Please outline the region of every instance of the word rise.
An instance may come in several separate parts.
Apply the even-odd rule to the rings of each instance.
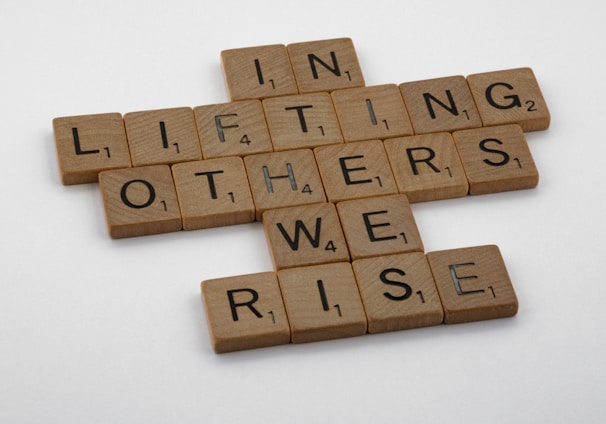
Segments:
[[[455,250],[453,260],[437,252],[425,255],[409,203],[536,187],[539,177],[524,132],[547,129],[551,117],[532,69],[522,68],[393,84],[366,86],[352,40],[337,39],[224,50],[220,56],[231,102],[226,103],[125,113],[111,113],[55,118],[53,124],[61,178],[64,185],[99,182],[110,237],[120,238],[263,221],[276,272],[202,282],[202,290],[215,350],[223,352],[281,343],[313,340],[447,322],[485,319],[515,314],[518,305],[498,250],[484,247]],[[432,317],[405,318],[406,322],[384,323],[372,315],[374,302],[365,298],[365,279],[373,279],[371,298],[395,303],[416,299],[432,310]],[[460,277],[458,267],[479,266],[485,262],[493,265],[481,268],[492,283],[483,288],[462,289],[461,281],[474,286],[482,281],[477,275]],[[427,259],[423,287],[416,290],[415,283],[400,281],[393,276],[416,278],[415,272],[404,269],[410,255],[416,265]],[[326,324],[304,306],[314,298],[328,314],[336,308],[336,321]],[[449,299],[463,308],[462,318],[450,318]],[[400,287],[404,294],[375,292],[384,284]],[[349,293],[328,293],[335,277]],[[383,270],[372,277],[363,273],[367,266]],[[354,302],[355,317],[349,320],[348,300]],[[454,293],[447,294],[439,287],[444,280]],[[485,299],[480,308],[474,301],[475,297]],[[498,289],[497,281],[504,281],[505,292]],[[507,307],[493,306],[504,300]]]

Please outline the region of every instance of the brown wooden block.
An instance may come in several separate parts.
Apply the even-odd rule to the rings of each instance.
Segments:
[[[443,310],[428,263],[423,252],[385,256],[356,260],[352,264],[366,313],[369,333],[376,333],[402,330],[439,324],[443,323]]]
[[[338,145],[321,147],[313,149],[325,189],[326,194],[330,202],[338,202],[344,200],[390,194],[396,194],[398,190],[392,174],[383,144],[379,139],[361,142],[355,142]]]
[[[337,204],[337,209],[352,260],[368,257],[410,252],[423,251],[423,244],[409,203],[405,195],[398,194],[385,196],[345,201]]]
[[[256,210],[256,220],[262,221],[263,212],[269,209],[322,202],[326,201],[324,190],[313,153],[310,149],[297,150],[253,155],[245,157],[244,161]]]
[[[292,343],[300,343],[332,339],[365,335],[367,326],[366,318],[350,262],[319,265],[308,267],[285,269],[277,273],[285,307],[290,325]]]
[[[183,229],[190,230],[254,222],[255,218],[255,210],[247,178],[242,159],[239,156],[176,164],[172,166],[172,171],[179,202],[183,223]]]
[[[468,182],[462,164],[450,133],[437,133],[397,138],[385,140],[384,144],[398,188],[400,193],[406,194],[410,203],[466,196],[468,192]]]
[[[260,100],[248,100],[228,103],[199,106],[194,108],[194,113],[203,156],[206,159],[231,156],[244,156],[252,154],[271,152],[273,149],[262,106]]]
[[[452,134],[469,182],[469,193],[473,195],[532,188],[538,185],[539,176],[524,134],[520,126],[514,124],[502,126],[459,131]]]
[[[365,83],[353,43],[350,38],[341,38],[289,44],[287,47],[298,88],[300,93],[319,92],[326,92],[338,89],[357,87],[363,87]]]
[[[550,114],[535,76],[531,68],[520,68],[476,74],[467,76],[467,80],[482,120],[484,126],[488,126],[508,124],[519,124],[524,131],[544,130],[548,128],[550,123]]]
[[[330,95],[326,93],[313,93],[309,94],[271,98],[263,100],[263,106],[275,152],[276,151],[309,148],[328,144],[343,143],[343,139]]]
[[[397,85],[393,84],[338,90],[331,93],[345,142],[391,138],[399,136],[413,135],[413,130],[404,103]]]
[[[498,246],[488,245],[433,252],[428,253],[427,257],[440,297],[445,312],[444,323],[458,323],[514,316],[518,309],[518,301]]]
[[[182,228],[181,216],[171,172],[169,166],[165,165],[152,166],[105,171],[99,174],[99,183],[102,196],[109,233],[112,238],[122,238],[178,231]]]
[[[264,213],[263,222],[274,265],[276,270],[293,267],[305,266],[326,263],[349,261],[350,257],[334,203],[317,203],[316,204],[269,210]]]
[[[130,167],[131,162],[121,113],[100,114],[54,118],[53,125],[58,160],[62,183],[67,185],[97,182],[99,172],[105,170]]]
[[[461,76],[446,77],[405,83],[399,85],[415,134],[431,133],[481,127],[482,123],[471,94],[465,77]]]
[[[188,107],[176,108],[135,112],[131,112],[124,115],[124,120],[133,166],[144,166],[162,164],[169,164],[188,161],[198,160],[202,158],[196,126],[192,109]]]
[[[221,353],[286,344],[290,342],[290,329],[284,307],[276,275],[271,272],[253,274],[208,280],[201,282],[201,291],[214,352]]]
[[[231,101],[253,99],[258,99],[283,95],[297,94],[298,90],[285,45],[268,45],[225,50],[221,52],[221,58],[226,84]]]

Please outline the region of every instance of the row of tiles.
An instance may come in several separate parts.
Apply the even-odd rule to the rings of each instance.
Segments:
[[[376,257],[357,260],[352,263],[337,263],[287,269],[278,271],[206,280],[200,284],[212,344],[215,351],[219,353],[291,343],[301,343],[436,325],[443,323],[451,324],[514,316],[518,309],[518,301],[499,248],[494,245],[486,245],[426,253],[411,253]]]
[[[262,220],[265,212],[274,209],[324,202],[336,203],[341,201],[400,193],[406,195],[410,202],[425,201],[535,187],[538,183],[538,173],[523,132],[517,124],[444,133],[349,143],[299,150],[205,160],[174,164],[120,169],[100,172],[99,179],[110,235],[118,238],[174,231],[200,229]]]

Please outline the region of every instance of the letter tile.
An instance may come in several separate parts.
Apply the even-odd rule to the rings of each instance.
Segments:
[[[256,220],[261,221],[263,216],[263,212],[269,209],[322,202],[326,201],[324,190],[313,153],[310,149],[288,151],[245,156],[244,161],[256,210]]]
[[[384,141],[386,151],[400,193],[406,194],[411,203],[467,196],[468,192],[468,181],[452,137],[450,133],[436,133],[390,139]]]
[[[278,151],[315,147],[330,144],[343,143],[343,139],[330,95],[326,93],[314,93],[302,95],[285,96],[263,100],[263,106],[274,149]]]
[[[550,123],[550,114],[535,76],[531,68],[514,69],[468,75],[467,80],[482,120],[484,126],[489,126],[509,124],[519,124],[524,131],[544,130],[548,128]]]
[[[418,252],[423,252],[423,244],[409,203],[405,195],[398,194],[385,196],[344,201],[337,204],[337,210],[348,246],[352,260],[369,257],[401,253]]]
[[[298,90],[286,48],[283,44],[230,49],[220,52],[223,70],[229,96],[231,101],[255,99],[285,95],[297,94]]]
[[[374,333],[402,330],[419,327],[441,324],[443,320],[443,310],[428,263],[423,252],[376,257],[356,260],[352,264],[368,320],[368,333]]]
[[[520,125],[509,125],[458,131],[452,134],[469,183],[469,193],[473,195],[532,188],[538,185],[539,175],[523,132]]]
[[[204,159],[233,156],[244,156],[254,154],[271,152],[273,149],[262,106],[259,99],[226,103],[200,106],[194,108],[194,114],[203,155]]]
[[[364,87],[364,80],[353,43],[350,38],[333,39],[289,44],[287,48],[300,93],[321,92],[329,92],[341,88]]]
[[[278,271],[278,278],[291,330],[291,343],[300,343],[364,335],[367,328],[366,318],[353,272],[350,263],[336,263],[298,268],[294,268]]]
[[[132,162],[134,167],[164,164],[171,164],[180,162],[198,160],[202,158],[198,136],[192,108],[187,107],[135,112],[131,112],[124,115],[124,121]]]
[[[121,113],[100,114],[54,118],[53,126],[60,173],[63,185],[69,185],[97,182],[99,172],[106,170],[131,167],[131,162]]]
[[[223,353],[286,344],[290,342],[290,330],[277,279],[276,274],[271,272],[253,274],[207,280],[201,283],[201,291],[214,352]]]
[[[172,166],[172,171],[183,221],[183,229],[192,230],[253,222],[255,218],[255,210],[243,162],[240,157],[228,157],[176,164]]]
[[[122,238],[178,231],[182,229],[181,215],[170,168],[166,165],[143,167],[104,171],[99,174],[99,184],[102,196],[109,233],[112,238]]]
[[[349,261],[350,257],[335,206],[330,203],[316,203],[316,204],[268,210],[264,213],[263,222],[274,265],[276,270],[292,267],[312,265],[325,263]]]
[[[444,322],[450,324],[514,316],[518,309],[518,301],[499,248],[494,245],[489,245],[432,252],[426,254],[438,290],[445,314]]]

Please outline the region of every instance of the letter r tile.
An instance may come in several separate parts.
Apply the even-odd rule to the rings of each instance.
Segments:
[[[488,245],[432,252],[428,253],[427,257],[442,303],[445,315],[444,323],[460,323],[514,316],[518,309],[518,301],[504,262],[499,249],[496,245]]]
[[[109,234],[113,238],[122,238],[178,231],[182,230],[182,220],[172,175],[168,165],[158,165],[154,166],[104,171],[99,175],[99,185],[103,200]]]
[[[276,209],[266,211],[263,217],[263,222],[274,265],[276,270],[298,266],[305,266],[326,263],[350,261],[349,254],[334,203],[318,203],[316,204]]]
[[[300,343],[364,335],[367,329],[366,317],[350,262],[327,264],[282,270],[277,273],[285,307],[291,328],[291,343]]]
[[[290,330],[277,279],[276,274],[271,272],[253,274],[206,280],[201,283],[201,291],[214,352],[221,353],[286,344],[290,342]]]

